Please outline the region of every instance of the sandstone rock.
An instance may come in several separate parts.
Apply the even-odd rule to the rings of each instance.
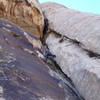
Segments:
[[[40,50],[38,44],[36,43],[39,43],[39,39],[32,34],[21,29],[14,24],[13,24],[10,22],[3,19],[0,19],[0,100],[82,100],[84,99],[80,99],[80,97],[79,93],[75,92],[76,90],[73,84],[68,80],[62,77],[61,74],[58,73],[50,69],[54,67],[55,66],[49,65],[48,67],[48,64],[46,62],[39,58],[37,52],[38,54]],[[29,38],[30,36],[33,41],[33,43],[31,43]],[[37,48],[39,49],[34,49]]]
[[[44,26],[44,19],[40,5],[38,1],[39,0],[0,0],[0,17],[6,18],[7,19],[13,22],[19,26],[36,35],[39,37],[42,37],[42,34]]]
[[[44,3],[46,4],[42,4],[42,8],[45,13],[46,18],[47,17],[49,25],[48,27],[49,31],[48,30],[49,34],[46,40],[46,42],[52,53],[56,55],[56,60],[59,65],[64,73],[70,77],[73,81],[76,87],[85,99],[86,100],[100,100],[100,60],[96,58],[100,58],[100,38],[99,40],[100,34],[99,36],[100,28],[100,23],[99,19],[100,15],[91,14],[87,13],[81,13],[81,12],[69,9],[61,5],[53,3]]]
[[[44,11],[47,18],[49,22],[49,29],[52,30],[56,31],[57,32],[62,35],[66,36],[72,39],[75,39],[83,44],[84,45],[83,49],[84,48],[97,53],[100,54],[100,33],[99,35],[100,31],[100,15],[92,14],[88,13],[84,13],[70,9],[58,4],[54,3],[45,3],[41,5],[43,10]]]
[[[59,65],[64,73],[68,75],[73,81],[76,87],[85,99],[86,100],[100,100],[100,91],[99,93],[100,89],[100,61],[94,58],[94,59],[89,57],[87,54],[81,47],[70,40],[68,39],[64,41],[61,43],[58,42],[62,39],[61,38],[53,33],[51,33],[48,37],[46,41],[46,42],[52,53],[56,55],[56,60]]]

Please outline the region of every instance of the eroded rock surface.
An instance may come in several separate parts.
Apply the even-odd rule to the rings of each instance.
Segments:
[[[48,29],[47,33],[48,35],[46,39],[46,42],[49,48],[54,55],[56,55],[56,60],[58,64],[64,73],[70,77],[73,81],[76,87],[85,99],[86,100],[100,100],[100,76],[100,59],[99,61],[100,55],[100,38],[99,40],[100,34],[99,35],[100,29],[100,21],[98,20],[100,17],[100,15],[91,14],[85,13],[80,13],[82,12],[72,10],[65,7],[61,5],[53,3],[44,3],[43,5],[42,3],[42,8],[48,21]]]
[[[0,91],[2,92],[0,95],[2,95],[2,97],[5,100],[46,100],[41,98],[50,98],[50,100],[65,100],[65,93],[63,89],[58,85],[59,81],[59,80],[50,75],[49,70],[47,66],[43,61],[38,58],[36,53],[34,50],[33,46],[24,35],[25,30],[22,30],[9,22],[2,19],[0,19],[0,88],[1,86]],[[33,53],[27,52],[29,51],[33,51]],[[0,100],[4,100],[3,99],[0,99]],[[29,34],[28,31],[27,34]],[[34,36],[33,37],[34,39]]]
[[[93,52],[95,52],[99,54],[100,54],[100,33],[99,35],[100,31],[100,15],[92,14],[88,13],[84,13],[70,9],[58,4],[54,3],[53,3],[47,2],[49,3],[45,3],[41,5],[44,12],[45,12],[45,16],[47,17],[49,24],[49,29],[55,31],[64,36],[67,36],[68,38],[75,39],[83,44],[83,48],[87,49]]]
[[[0,0],[0,16],[1,18],[5,18],[13,22],[19,26],[38,36],[39,37],[43,36],[42,35],[44,24],[44,19],[40,5],[38,1],[39,0]]]
[[[99,83],[100,77],[100,61],[96,59],[90,58],[88,56],[78,45],[73,43],[74,42],[70,42],[70,40],[65,40],[64,42],[60,43],[58,42],[62,39],[60,38],[56,38],[58,37],[53,34],[50,34],[46,41],[46,42],[48,45],[52,53],[56,55],[56,60],[59,65],[65,74],[67,74],[73,81],[75,85],[79,91],[85,99],[86,100],[99,100],[100,98],[100,81]]]
[[[50,63],[48,67],[48,65],[45,61],[38,57],[38,55],[37,51],[40,49],[38,45],[37,44],[39,40],[39,39],[30,33],[23,30],[18,27],[10,22],[4,19],[0,19],[0,100],[83,100],[78,92],[75,87],[71,80],[70,81],[64,78],[58,73],[50,69],[54,67]],[[33,44],[30,42],[28,37],[27,36],[31,37],[32,41],[33,39]]]

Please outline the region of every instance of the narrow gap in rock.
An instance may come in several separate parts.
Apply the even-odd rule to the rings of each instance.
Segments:
[[[44,19],[44,24],[43,35],[40,39],[43,45],[47,44],[45,43],[45,39],[48,29],[49,23],[48,25],[48,20],[45,16],[44,12],[43,11]]]
[[[61,68],[57,63],[55,60],[51,59],[48,59],[51,61],[51,65],[54,67],[50,69],[52,69],[59,74],[60,74],[61,77],[66,80],[66,84],[64,81],[65,88],[68,92],[68,90],[72,91],[69,93],[76,96],[75,97],[78,99],[76,100],[85,100],[80,94],[77,90],[73,82],[70,78],[71,77],[69,77],[63,72]],[[49,23],[48,25],[48,20],[46,17],[44,21],[45,23],[45,24],[43,32],[43,37],[40,39],[44,47],[45,44],[47,47],[46,41],[45,43],[46,37],[47,34],[48,36],[48,30],[51,32],[51,31],[55,33],[56,33],[57,37],[62,37],[62,35],[61,35],[55,31],[51,30],[48,29],[48,27]],[[72,41],[70,42],[76,43],[74,44],[80,45],[80,43],[76,40],[71,40],[71,39],[65,36],[62,38],[66,38],[70,40]],[[48,65],[50,66],[50,62]],[[59,42],[61,42],[64,40],[62,39],[63,40]]]
[[[69,90],[71,95],[75,95],[77,98],[77,100],[85,100],[80,94],[77,90],[73,82],[70,78],[71,77],[66,76],[68,75],[64,73],[61,68],[57,63],[56,61],[51,61],[53,68],[52,69],[59,74],[60,74],[61,77],[67,81],[65,83],[64,81],[64,86],[65,90],[69,91],[67,90]],[[62,81],[63,81],[63,80],[62,79]]]

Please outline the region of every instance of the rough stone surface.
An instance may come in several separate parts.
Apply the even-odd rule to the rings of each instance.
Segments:
[[[60,80],[52,76],[51,75],[49,72],[50,70],[46,64],[39,58],[38,58],[33,46],[32,45],[25,36],[24,33],[26,31],[22,30],[15,25],[9,22],[2,19],[0,19],[0,100],[46,100],[41,98],[46,98],[48,97],[52,99],[53,100],[65,100],[65,93],[63,89],[58,85]],[[27,34],[28,34],[30,35],[31,34],[27,32]],[[34,53],[29,52],[27,51],[31,51]],[[33,35],[32,35],[34,39],[35,39]]]
[[[38,37],[42,37],[42,34],[44,26],[44,19],[40,5],[38,1],[39,0],[0,0],[0,16],[1,18],[5,18],[13,22],[19,26],[38,36]]]
[[[21,29],[14,24],[4,19],[0,19],[0,100],[82,100],[84,99],[80,99],[80,95],[77,91],[76,93],[76,89],[72,83],[72,82],[62,77],[61,74],[58,73],[53,70],[51,70],[51,68],[55,67],[50,64],[47,64],[46,61],[45,61],[38,57],[40,46],[38,46],[39,42],[39,39],[32,34]],[[30,41],[30,36],[33,41],[31,43]]]
[[[84,49],[85,48],[92,51],[100,54],[100,15],[92,14],[88,13],[84,13],[70,9],[58,4],[54,3],[47,2],[49,3],[45,3],[41,5],[43,10],[44,11],[47,18],[49,22],[49,29],[53,30],[72,39],[75,39],[80,42],[84,45]]]
[[[86,52],[84,52],[84,50],[79,46],[70,40],[66,40],[61,43],[58,42],[62,39],[61,38],[56,36],[57,35],[51,34],[50,34],[47,39],[46,42],[52,53],[56,55],[56,60],[59,65],[65,74],[67,74],[73,81],[76,87],[85,99],[86,100],[100,100],[100,91],[99,93],[100,89],[100,60],[98,60],[94,58],[89,58]]]

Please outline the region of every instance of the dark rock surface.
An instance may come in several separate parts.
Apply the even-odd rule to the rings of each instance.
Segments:
[[[23,34],[24,30],[22,30],[9,22],[3,19],[0,19],[0,87],[2,87],[2,91],[0,100],[65,100],[65,93],[63,89],[58,85],[59,81],[59,80],[50,75],[49,70],[47,66],[41,59],[37,57],[33,47],[28,41],[26,37]],[[33,54],[31,54],[27,51],[33,51]],[[42,99],[42,97],[49,98],[47,99]],[[34,37],[32,34],[31,36],[34,38]],[[31,34],[27,32],[29,35]],[[51,98],[53,99],[48,99]]]

